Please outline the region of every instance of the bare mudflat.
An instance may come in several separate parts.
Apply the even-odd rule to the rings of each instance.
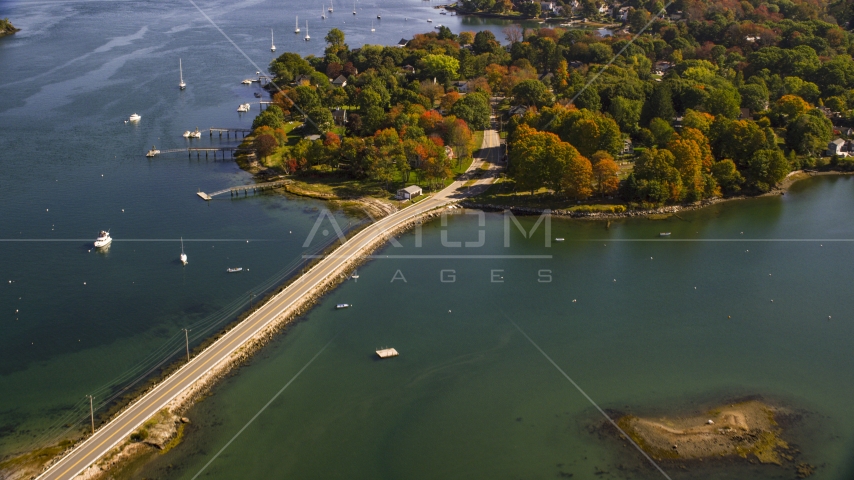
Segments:
[[[722,406],[696,416],[681,417],[643,418],[627,415],[620,418],[617,424],[644,450],[655,459],[673,459],[696,460],[729,457],[754,458],[760,462],[780,465],[783,459],[791,460],[788,444],[780,438],[781,430],[774,416],[783,413],[782,409],[754,400]]]

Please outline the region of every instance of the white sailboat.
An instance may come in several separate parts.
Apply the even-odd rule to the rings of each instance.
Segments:
[[[325,5],[323,5],[322,8],[321,18],[324,19],[326,18],[324,11],[325,13]]]
[[[309,36],[308,29],[308,23],[306,20],[306,35],[304,39],[305,41],[309,41],[311,37]]]
[[[353,15],[356,15],[357,14],[356,9],[356,1],[354,0],[354,4]]]
[[[181,251],[180,260],[184,266],[188,264],[188,258],[184,251],[183,244],[183,240],[181,236]]]
[[[371,30],[369,31],[374,32],[375,32],[375,29],[373,23],[373,19],[372,21]]]
[[[333,13],[333,7],[332,3],[330,3],[330,7],[328,8],[328,12],[331,13]]]
[[[301,30],[300,29],[298,23],[298,16],[296,16],[296,23],[294,33],[300,33]]]
[[[179,59],[179,69],[180,81],[179,86],[180,90],[184,90],[186,88],[186,84],[183,79],[182,68],[182,62],[180,58]]]
[[[273,29],[271,29],[271,52],[275,52],[276,51],[276,47],[274,43],[273,34]]]

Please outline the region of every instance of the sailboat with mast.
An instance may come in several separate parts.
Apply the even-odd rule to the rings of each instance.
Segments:
[[[296,16],[296,23],[294,33],[300,33],[301,30],[300,29],[298,22],[298,16]]]
[[[271,52],[275,52],[276,51],[276,47],[274,43],[273,34],[273,29],[271,29]]]
[[[373,23],[373,19],[372,21],[371,30],[369,31],[374,32],[375,32],[374,24]]]
[[[325,19],[326,18],[325,13],[325,5],[323,5],[322,8],[321,19]]]
[[[188,263],[188,258],[186,254],[184,253],[183,240],[181,236],[181,250],[180,260],[183,265],[187,265]]]
[[[180,58],[179,59],[179,71],[180,79],[179,88],[180,90],[184,90],[186,88],[186,84],[183,79],[182,68],[182,62]]]
[[[306,36],[304,38],[305,41],[310,41],[311,36],[310,38],[308,31],[308,23],[306,20]]]
[[[356,9],[356,1],[354,0],[353,16],[357,14]]]

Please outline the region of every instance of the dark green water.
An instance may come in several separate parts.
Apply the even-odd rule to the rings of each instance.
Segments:
[[[101,407],[114,394],[163,360],[181,355],[183,328],[191,328],[194,342],[247,306],[250,292],[257,292],[265,281],[283,276],[300,261],[305,237],[323,204],[310,200],[264,196],[238,200],[201,201],[194,194],[252,182],[230,161],[188,160],[184,154],[164,155],[149,161],[143,155],[153,144],[162,150],[192,146],[234,146],[236,140],[206,136],[190,142],[180,136],[186,129],[218,127],[248,128],[259,108],[253,95],[259,88],[239,83],[270,63],[269,29],[274,27],[277,53],[323,54],[323,35],[332,27],[343,29],[352,48],[367,43],[391,45],[442,22],[456,31],[490,29],[503,39],[502,28],[509,22],[440,15],[431,2],[357,1],[358,15],[353,17],[350,2],[336,2],[334,14],[320,21],[321,2],[200,0],[195,2],[246,53],[251,62],[208,23],[189,1],[11,1],[0,2],[0,17],[8,17],[21,31],[0,41],[0,270],[0,457],[55,441],[60,435],[86,429],[89,393]],[[100,229],[111,229],[115,241],[107,255],[88,251]],[[294,16],[310,21],[311,43],[293,34]],[[182,235],[190,263],[185,269],[177,262]],[[178,91],[178,58],[182,59],[186,91]],[[254,104],[249,115],[237,115],[236,106],[247,101]],[[224,274],[232,265],[250,269],[237,277]],[[143,116],[138,126],[122,123],[133,112]],[[338,213],[343,226],[353,219]],[[372,18],[377,32],[369,32]]]
[[[551,236],[567,238],[545,249],[541,230],[527,241],[514,228],[509,249],[503,247],[503,218],[498,214],[486,215],[486,245],[479,249],[451,249],[440,246],[442,229],[450,240],[476,241],[479,227],[475,216],[452,216],[444,230],[438,221],[424,227],[424,246],[416,249],[414,232],[401,236],[402,248],[386,247],[379,255],[554,255],[551,259],[474,259],[378,258],[361,268],[358,282],[350,281],[326,297],[313,311],[188,413],[193,421],[182,444],[136,473],[135,478],[192,478],[242,427],[328,343],[326,350],[201,474],[202,478],[559,478],[562,472],[578,478],[663,478],[634,451],[602,432],[603,418],[512,324],[511,319],[605,410],[649,415],[698,412],[719,403],[755,395],[790,409],[799,416],[786,433],[801,452],[798,459],[820,467],[813,479],[851,479],[854,441],[854,361],[851,356],[854,325],[851,269],[854,245],[844,240],[854,238],[854,178],[817,178],[797,185],[787,196],[727,203],[662,221],[641,219],[605,222],[553,220]],[[793,469],[736,462],[682,470],[663,465],[672,478],[794,478]],[[386,361],[376,360],[372,351],[383,346],[395,347],[402,356]],[[442,269],[455,270],[456,283],[439,282]],[[552,270],[553,282],[539,283],[540,270]],[[503,283],[492,283],[492,270],[502,270]],[[336,312],[335,303],[354,303],[354,308]],[[660,231],[672,231],[671,239],[659,239]],[[391,282],[399,270],[407,280]],[[521,220],[529,230],[534,219]]]

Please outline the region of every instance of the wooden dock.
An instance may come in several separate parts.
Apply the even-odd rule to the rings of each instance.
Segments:
[[[238,133],[242,134],[242,138],[243,137],[247,136],[245,135],[252,132],[252,129],[234,128],[225,128],[211,127],[209,130],[209,135],[211,138],[214,132],[218,132],[220,139],[224,131],[229,139],[230,137],[230,133],[234,132],[236,138]]]
[[[235,154],[255,152],[253,149],[235,147],[191,147],[185,148],[160,150],[150,157],[165,154],[184,152],[188,152],[188,158],[191,158],[193,152],[197,153],[197,159],[200,158],[201,153],[204,152],[206,160],[211,152],[213,154],[215,160],[218,153],[221,153],[222,158],[225,159],[226,153],[230,153],[231,157],[234,158]]]
[[[376,354],[382,359],[394,357],[399,355],[398,351],[396,349],[392,348],[387,348],[383,349],[380,349],[376,350]]]
[[[207,201],[211,200],[215,196],[226,193],[230,193],[232,197],[237,196],[243,191],[245,197],[250,190],[254,193],[262,190],[275,188],[291,182],[290,180],[279,180],[277,181],[231,187],[214,192],[209,194],[201,191],[197,192],[197,195],[201,198]]]

